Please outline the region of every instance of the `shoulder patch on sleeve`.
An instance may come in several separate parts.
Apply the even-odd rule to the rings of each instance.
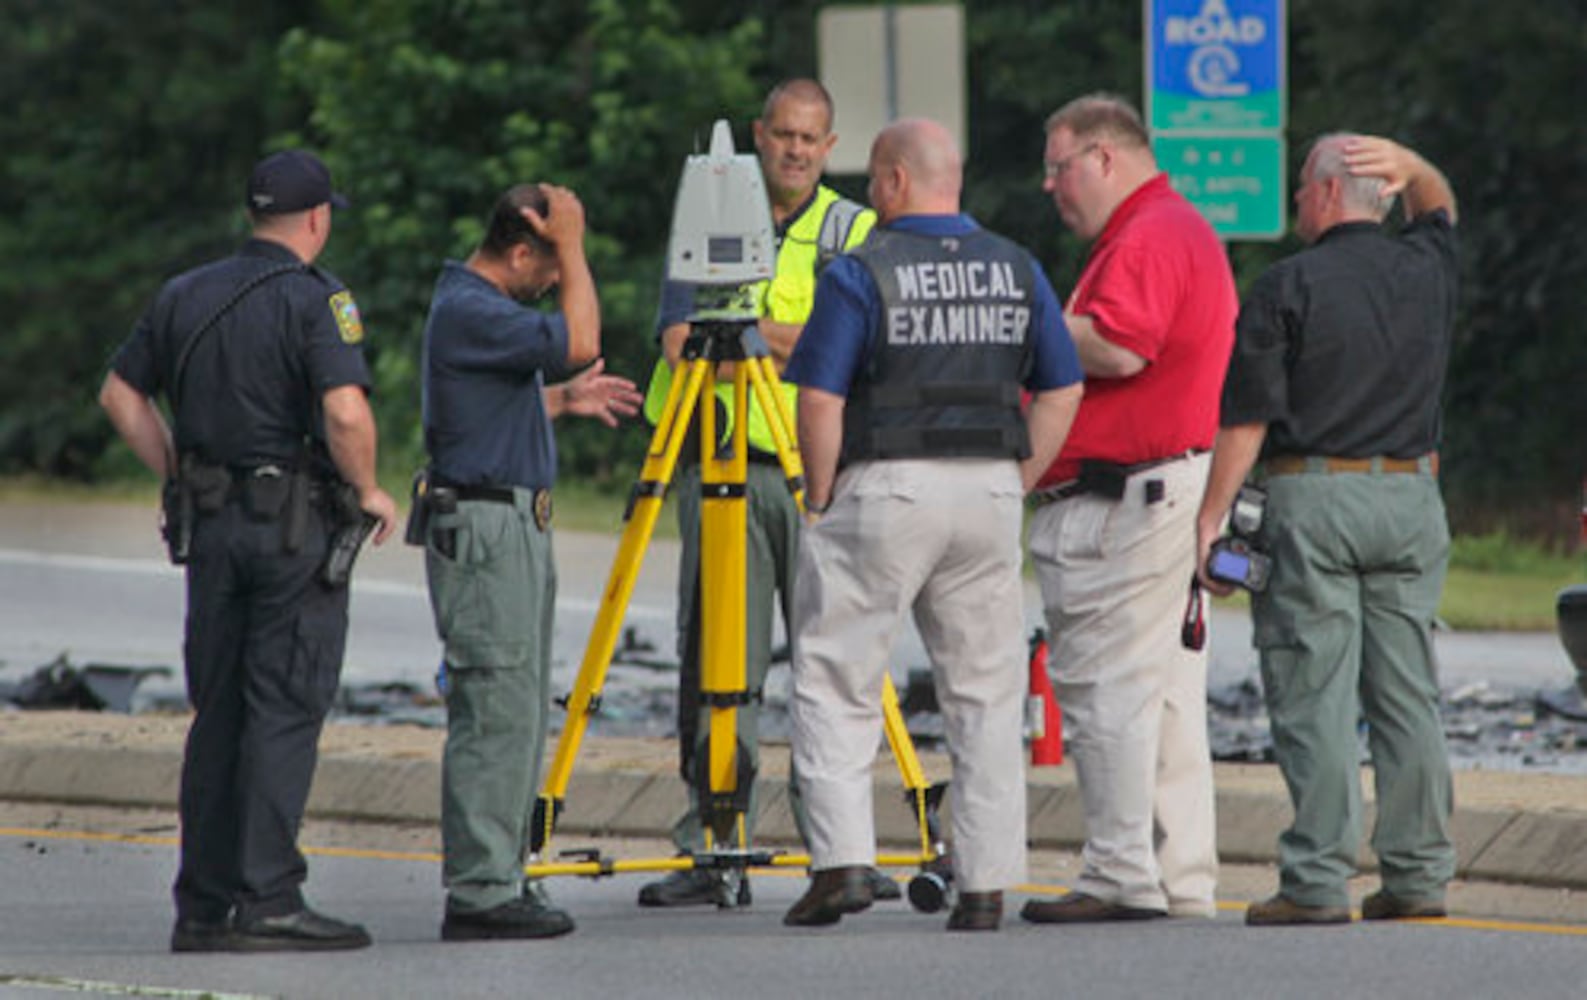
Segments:
[[[341,339],[348,344],[359,344],[365,336],[358,309],[350,291],[342,290],[330,296],[329,305],[335,319]]]

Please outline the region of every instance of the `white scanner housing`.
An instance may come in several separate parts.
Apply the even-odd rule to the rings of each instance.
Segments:
[[[770,208],[759,164],[753,155],[735,153],[729,123],[723,119],[715,121],[708,154],[687,157],[676,196],[668,257],[668,276],[673,280],[703,285],[726,286],[751,284],[774,276],[776,246]]]

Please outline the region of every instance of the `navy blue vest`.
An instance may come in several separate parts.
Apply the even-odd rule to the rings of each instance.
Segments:
[[[1022,383],[1032,364],[1033,271],[1027,254],[1012,242],[980,229],[956,236],[934,236],[877,228],[863,246],[851,252],[870,272],[882,302],[882,321],[867,368],[851,388],[845,410],[842,461],[931,457],[1028,457],[1029,438],[1020,408]]]

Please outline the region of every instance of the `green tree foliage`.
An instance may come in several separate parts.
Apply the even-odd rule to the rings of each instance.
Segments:
[[[75,477],[88,474],[104,453],[111,431],[93,402],[108,356],[165,276],[224,250],[238,233],[244,174],[266,135],[286,111],[274,86],[276,41],[287,26],[307,20],[308,3],[218,4],[201,0],[12,0],[0,7],[0,90],[8,107],[0,122],[0,310],[6,319],[0,357],[0,471],[28,470]]]
[[[462,257],[476,244],[488,209],[500,192],[513,183],[545,180],[570,186],[585,200],[591,262],[600,287],[608,368],[645,382],[655,357],[651,326],[674,190],[683,158],[704,144],[712,119],[726,115],[741,123],[751,117],[758,95],[743,53],[756,51],[759,35],[754,20],[697,32],[669,2],[470,0],[383,0],[340,4],[321,32],[292,31],[281,44],[281,63],[295,90],[315,105],[304,132],[281,138],[320,147],[356,203],[339,224],[326,260],[355,290],[367,320],[386,445],[419,455],[417,360],[430,291],[443,256]],[[584,475],[629,475],[645,444],[641,427],[616,440],[602,428],[571,421],[559,431],[566,471]]]
[[[585,199],[611,366],[644,382],[653,358],[651,319],[678,169],[719,116],[733,120],[741,150],[766,87],[784,76],[814,74],[817,0],[309,0],[253,5],[177,0],[13,0],[0,9],[0,87],[11,113],[0,121],[0,305],[11,326],[0,342],[0,467],[82,476],[104,468],[108,431],[91,400],[107,357],[163,277],[225,249],[241,234],[240,185],[251,162],[265,149],[296,142],[321,150],[356,206],[340,215],[324,262],[355,289],[370,330],[385,453],[404,465],[418,459],[418,339],[439,260],[469,251],[493,196],[510,183],[541,178],[572,185]],[[1535,535],[1566,524],[1585,467],[1587,270],[1587,14],[1580,0],[1404,4],[1375,0],[1289,0],[1290,183],[1314,135],[1339,128],[1385,133],[1419,149],[1448,174],[1461,200],[1463,307],[1448,389],[1444,477],[1457,526],[1508,525]],[[1141,5],[1112,0],[979,0],[967,5],[969,118],[967,206],[982,222],[1031,246],[1065,292],[1083,261],[1084,246],[1064,231],[1039,183],[1043,117],[1068,98],[1100,88],[1142,99]],[[643,444],[642,427],[618,436],[575,422],[559,431],[570,474],[627,477]],[[1230,247],[1241,285],[1300,244],[1291,238]]]

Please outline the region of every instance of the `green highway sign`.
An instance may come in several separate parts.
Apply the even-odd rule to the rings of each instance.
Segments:
[[[1285,141],[1277,135],[1153,135],[1153,148],[1160,168],[1168,174],[1172,186],[1196,206],[1224,239],[1274,239],[1282,236],[1286,228]]]

